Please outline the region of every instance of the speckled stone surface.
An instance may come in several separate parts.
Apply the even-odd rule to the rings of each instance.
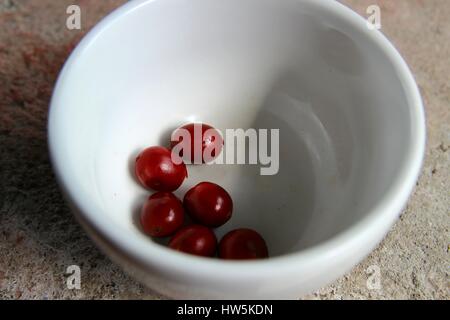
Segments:
[[[76,222],[64,203],[53,176],[48,157],[46,141],[46,122],[49,99],[58,72],[68,54],[83,34],[97,21],[124,1],[120,0],[0,0],[0,299],[65,299],[69,298],[132,299],[159,299],[163,298],[131,279],[97,249]],[[450,241],[449,232],[450,214],[450,4],[448,0],[345,0],[346,4],[364,16],[368,5],[377,4],[381,7],[382,30],[393,42],[407,61],[415,76],[423,96],[427,115],[428,139],[425,162],[421,176],[405,210],[386,238],[372,254],[345,276],[331,285],[301,299],[449,299]],[[82,7],[82,31],[68,31],[65,26],[67,5],[76,3]],[[81,266],[81,290],[67,290],[65,271],[71,263]],[[374,278],[380,279],[381,288],[367,286]],[[379,270],[379,276],[370,274]]]

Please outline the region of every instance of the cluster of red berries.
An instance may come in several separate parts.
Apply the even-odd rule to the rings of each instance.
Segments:
[[[135,173],[139,181],[144,187],[157,191],[148,198],[141,211],[140,221],[144,232],[153,237],[165,237],[172,236],[169,242],[170,248],[183,252],[201,256],[212,257],[218,252],[219,257],[225,259],[255,259],[268,257],[268,250],[264,239],[254,230],[242,228],[231,231],[222,238],[219,244],[212,229],[221,226],[231,218],[233,209],[233,202],[227,191],[219,185],[209,182],[201,182],[189,190],[185,195],[183,201],[177,198],[172,192],[179,188],[188,175],[186,166],[182,159],[174,162],[171,150],[160,146],[153,146],[142,151],[136,159]],[[209,125],[203,124],[188,124],[178,129],[187,130],[192,138],[190,146],[190,158],[200,157],[204,164],[203,153],[206,148],[215,148],[217,157],[223,145],[223,139],[212,138],[209,133],[213,132],[213,137],[220,137],[217,131]],[[196,224],[184,226],[184,219],[185,211]],[[194,133],[196,126],[201,126],[201,137],[196,137]],[[172,142],[173,147],[182,141]],[[201,155],[195,154],[201,151]]]

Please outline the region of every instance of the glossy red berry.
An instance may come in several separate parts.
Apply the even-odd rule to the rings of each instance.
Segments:
[[[219,244],[219,257],[223,259],[234,259],[238,260],[251,259],[259,259],[268,257],[268,250],[265,241],[259,233],[251,229],[242,228],[231,231],[222,238]]]
[[[227,191],[218,185],[210,182],[201,182],[192,188],[185,194],[183,202],[185,208],[190,217],[197,222],[208,227],[217,227],[222,225],[228,221],[231,217],[233,208],[233,203],[231,198]]]
[[[213,256],[215,254],[217,245],[217,239],[213,231],[205,226],[197,225],[191,225],[183,228],[178,231],[172,238],[169,243],[169,247],[175,250],[195,255],[209,257]]]
[[[165,237],[171,235],[183,225],[184,217],[184,210],[181,201],[176,196],[169,192],[157,192],[148,198],[141,211],[140,221],[144,232],[149,235],[155,237]]]
[[[187,175],[186,165],[179,159],[179,165],[172,160],[171,152],[169,149],[162,147],[156,146],[148,148],[141,152],[136,159],[135,174],[142,185],[147,188],[159,191],[174,191],[182,184]]]
[[[179,132],[186,129],[185,133],[189,134],[190,140],[190,151],[188,154],[184,149],[178,154],[188,163],[195,164],[208,163],[214,160],[220,153],[223,147],[223,139],[219,132],[216,129],[209,125],[200,123],[191,123],[176,129],[172,136],[176,139],[171,142],[172,148],[183,141],[183,135]]]

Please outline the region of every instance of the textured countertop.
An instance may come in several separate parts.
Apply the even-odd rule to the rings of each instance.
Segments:
[[[121,0],[0,0],[0,299],[100,298],[105,299],[158,299],[163,298],[131,279],[97,249],[74,219],[64,203],[53,176],[49,162],[46,141],[46,118],[51,91],[60,68],[71,50],[83,34],[102,17],[125,1]],[[364,16],[368,5],[377,4],[381,7],[382,30],[396,46],[412,69],[422,93],[427,115],[428,139],[424,167],[414,192],[400,218],[385,239],[373,253],[349,273],[334,283],[304,298],[321,299],[376,298],[391,299],[449,299],[450,241],[449,232],[450,218],[450,4],[448,0],[344,0],[346,4]],[[79,4],[82,9],[82,30],[66,30],[66,7],[71,4]],[[66,268],[73,263],[81,267],[81,290],[69,290],[66,285]],[[382,287],[376,288],[370,285],[378,280]]]

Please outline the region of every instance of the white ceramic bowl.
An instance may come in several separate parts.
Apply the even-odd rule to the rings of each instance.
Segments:
[[[294,298],[323,286],[348,271],[374,248],[385,235],[405,204],[419,174],[425,143],[424,113],[418,89],[404,61],[382,34],[368,29],[365,20],[339,3],[329,0],[233,0],[221,1],[199,0],[139,0],[127,3],[100,22],[81,42],[72,54],[61,73],[51,103],[49,123],[49,145],[56,174],[78,218],[100,247],[131,274],[157,291],[174,298]],[[236,207],[232,220],[217,231],[218,236],[235,227],[253,227],[267,239],[272,258],[263,261],[235,262],[195,257],[173,251],[152,241],[140,231],[136,216],[148,192],[137,184],[132,174],[135,155],[144,147],[167,142],[169,132],[178,125],[194,120],[206,122],[220,128],[280,128],[280,172],[274,176],[260,176],[256,166],[221,165],[189,167],[190,176],[177,193],[180,197],[189,187],[202,180],[217,181],[231,193]]]

